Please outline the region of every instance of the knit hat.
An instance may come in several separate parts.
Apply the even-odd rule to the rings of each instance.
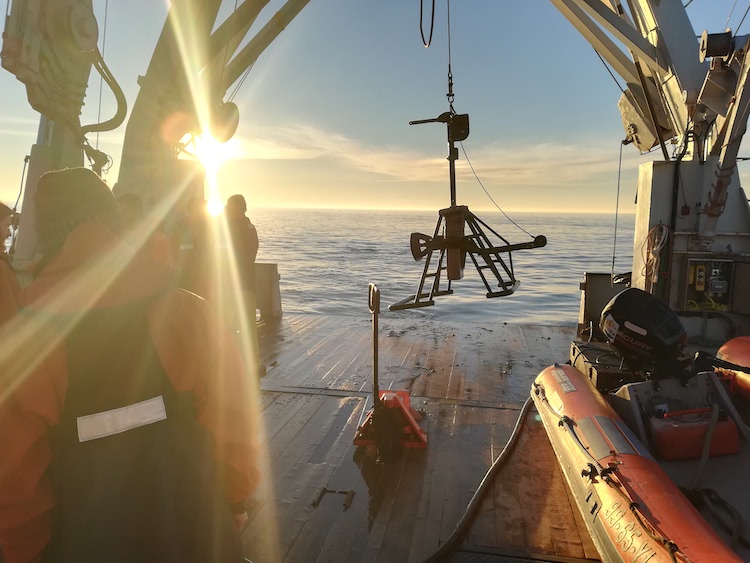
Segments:
[[[243,195],[239,194],[236,194],[229,197],[227,201],[227,206],[236,208],[241,209],[244,213],[247,209],[246,201]]]
[[[92,171],[83,167],[65,169],[46,173],[38,180],[35,202],[36,233],[40,251],[45,254],[58,250],[63,244],[72,230],[79,224],[91,218],[97,218],[114,230],[118,230],[119,222],[119,215],[116,201],[108,186]]]

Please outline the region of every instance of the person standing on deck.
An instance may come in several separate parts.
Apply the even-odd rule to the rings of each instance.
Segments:
[[[142,255],[154,261],[167,264],[171,266],[176,265],[172,250],[172,243],[158,225],[149,234],[142,232],[146,228],[144,221],[143,203],[140,197],[133,193],[125,193],[117,199],[123,223],[124,233],[127,237],[136,242]]]
[[[257,335],[256,308],[256,279],[255,262],[259,246],[257,231],[255,227],[246,215],[247,207],[245,198],[240,194],[235,194],[228,199],[225,208],[225,215],[229,240],[230,260],[234,261],[238,277],[238,286],[240,290],[238,307],[239,315],[234,324],[242,331],[246,330],[251,353],[256,356],[253,360],[259,375],[264,375],[265,367],[260,365]]]
[[[5,250],[5,242],[11,235],[10,229],[13,218],[13,212],[7,205],[0,203],[0,237],[3,243],[0,247],[0,325],[5,323],[17,314],[20,295],[20,287],[9,258]]]
[[[258,482],[251,386],[233,337],[220,326],[204,300],[174,286],[174,269],[140,256],[117,235],[119,216],[116,201],[107,186],[90,170],[79,168],[47,173],[39,180],[35,202],[38,243],[44,255],[34,281],[20,293],[22,310],[3,330],[0,364],[0,542],[6,563],[58,562],[83,563],[239,563],[243,560],[238,531],[246,521],[244,502]]]

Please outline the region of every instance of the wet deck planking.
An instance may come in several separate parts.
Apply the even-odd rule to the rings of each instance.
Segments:
[[[464,323],[392,318],[379,319],[379,388],[410,390],[413,407],[424,413],[420,424],[428,435],[428,448],[407,450],[396,463],[378,463],[371,451],[352,445],[356,429],[371,406],[372,376],[372,331],[370,318],[288,315],[280,321],[260,327],[261,356],[269,371],[261,381],[261,406],[265,425],[268,471],[258,491],[249,499],[250,524],[242,535],[247,557],[257,562],[421,561],[447,540],[492,461],[496,459],[510,435],[534,377],[549,364],[566,359],[573,328],[498,324],[490,327]],[[498,474],[461,545],[462,550],[488,554],[569,561],[597,559],[596,552],[570,496],[542,426],[531,411],[513,456]],[[351,506],[344,508],[345,491],[355,491]],[[314,505],[322,487],[330,490]]]

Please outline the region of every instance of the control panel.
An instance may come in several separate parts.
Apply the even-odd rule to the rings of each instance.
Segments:
[[[684,284],[682,294],[682,306],[684,311],[714,311],[727,312],[731,311],[735,261],[729,260],[695,258],[688,258],[686,262]]]

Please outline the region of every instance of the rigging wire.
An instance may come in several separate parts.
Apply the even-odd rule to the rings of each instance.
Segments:
[[[745,20],[745,19],[750,11],[750,5],[749,5],[744,14],[738,25],[734,35],[736,37],[741,26]]]
[[[623,150],[624,143],[620,141],[617,181],[615,215],[613,243],[613,250],[612,259],[611,276],[610,281],[614,280],[615,272],[617,238],[619,214],[620,189],[621,187],[621,177]]]
[[[104,23],[103,30],[102,41],[101,56],[103,59],[106,43],[106,37],[108,18],[108,6],[109,0],[106,0],[105,5]],[[101,123],[102,98],[104,78],[102,74],[100,74],[99,98],[98,107],[97,123]],[[99,130],[96,133],[96,145],[95,147],[98,151],[99,145]]]
[[[255,60],[244,72],[241,78],[227,100],[229,102],[233,101],[234,98],[248,76],[254,66]]]
[[[26,155],[24,158],[24,162],[19,190],[17,198],[14,204],[12,209],[15,214],[16,211],[22,195],[25,183],[25,178],[29,162],[30,162],[30,155]]]
[[[595,48],[594,50],[595,52],[607,71],[610,75],[617,86],[620,90],[622,94],[625,94],[625,91],[619,82],[609,66],[599,52]]]
[[[725,29],[728,27],[729,23],[737,4],[737,0],[735,0],[729,14],[725,23]]]
[[[227,62],[229,51],[228,46],[224,46],[224,51],[223,60],[222,64],[218,84],[221,85],[223,78],[223,76]],[[236,13],[239,0],[235,0],[234,11]],[[243,79],[244,81],[244,76]]]
[[[30,160],[30,155],[25,155],[18,195],[12,209],[13,215],[13,223],[14,227],[12,233],[11,242],[9,248],[8,254],[12,260],[15,256],[16,245],[19,229],[18,231],[17,214],[17,208],[22,196],[24,190],[26,174]]]
[[[434,29],[435,13],[435,0],[432,0],[432,9],[430,27],[429,35],[429,39],[425,39],[424,30],[423,14],[424,8],[424,0],[420,0],[420,32],[422,41],[425,48],[429,47],[432,41],[433,33]]]

